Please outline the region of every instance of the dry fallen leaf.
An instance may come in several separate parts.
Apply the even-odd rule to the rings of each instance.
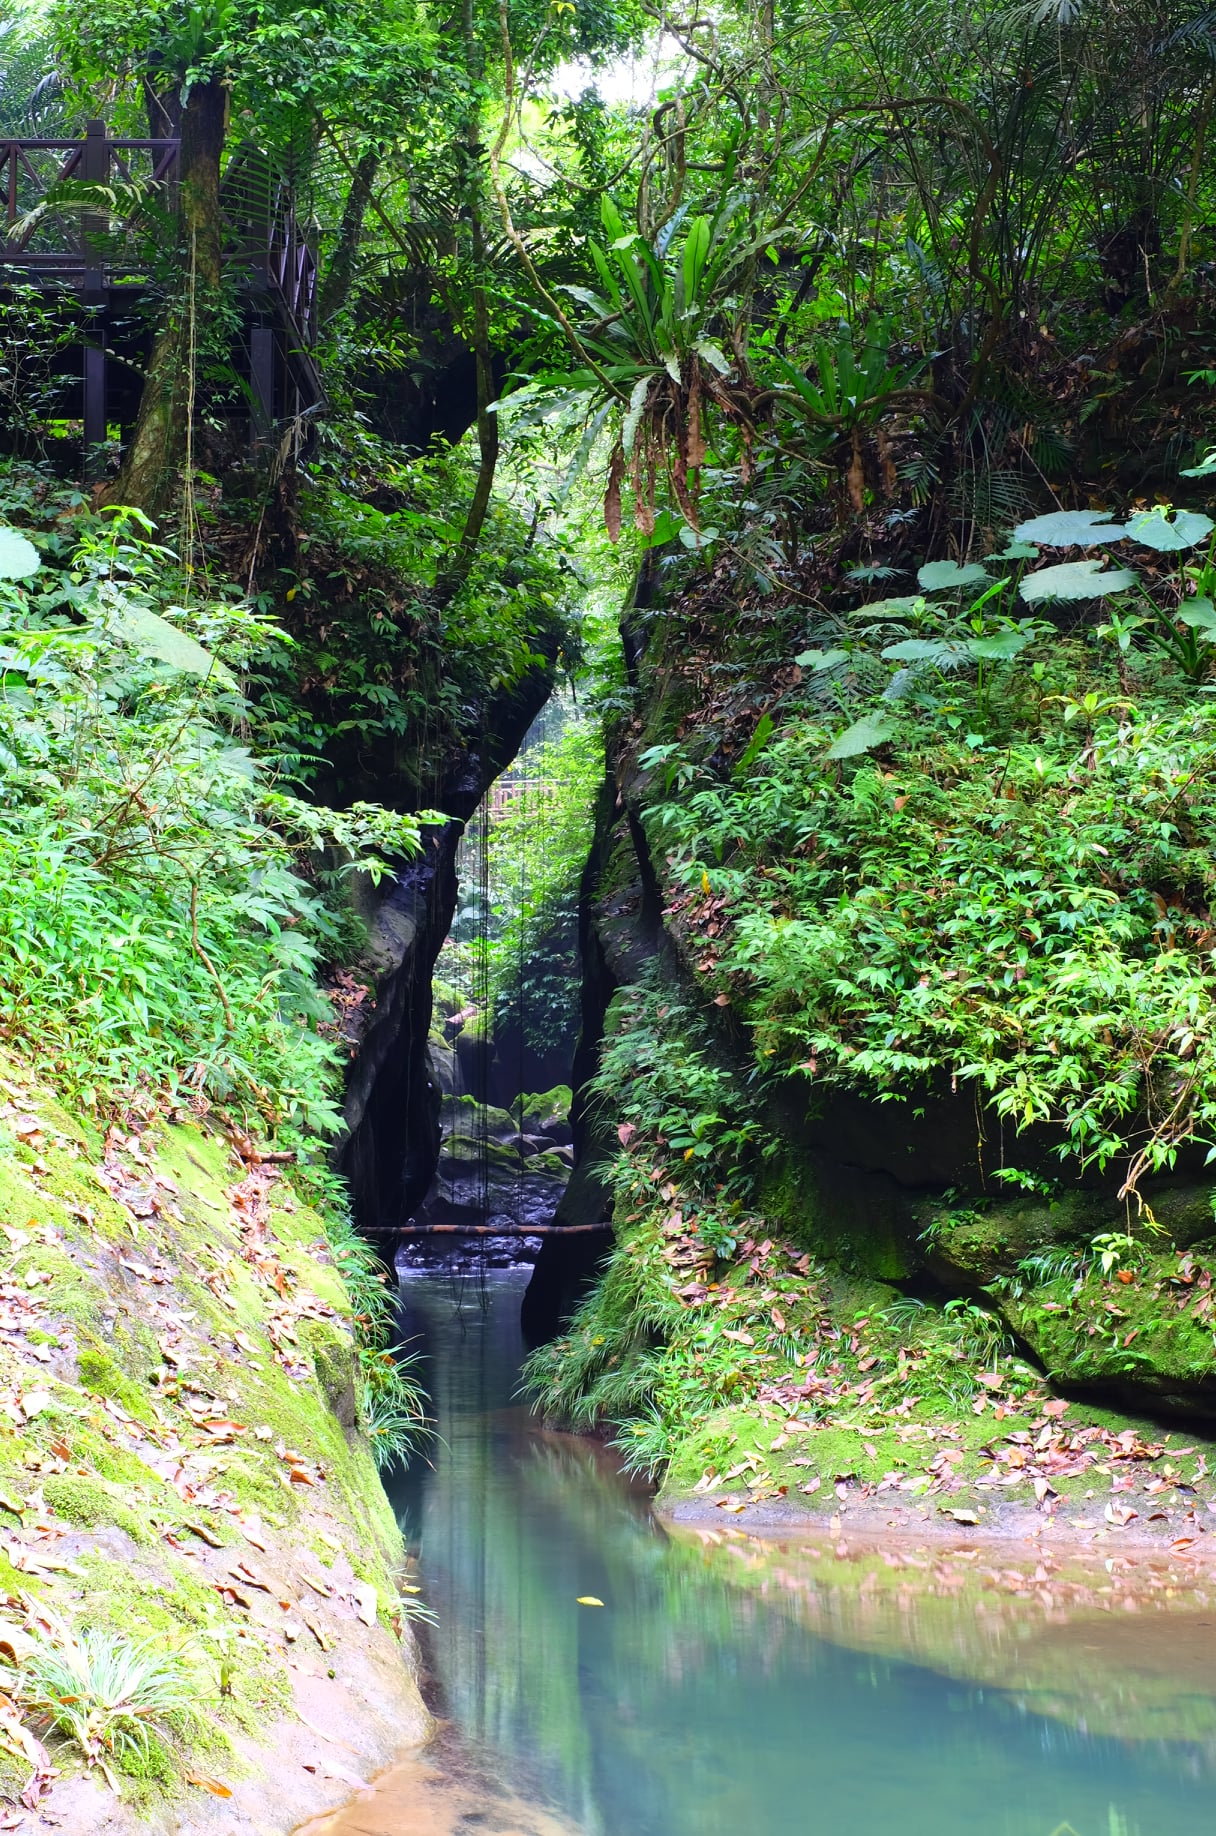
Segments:
[[[317,1768],[329,1777],[347,1785],[357,1791],[367,1791],[369,1788],[366,1782],[357,1774],[327,1757],[318,1762]]]
[[[222,1539],[215,1534],[210,1528],[200,1522],[190,1521],[185,1521],[183,1527],[198,1537],[210,1546],[217,1549],[223,1546]]]
[[[368,1583],[356,1584],[352,1591],[352,1598],[355,1604],[357,1616],[367,1627],[374,1627],[377,1622],[378,1598],[375,1588]]]
[[[322,1651],[327,1651],[331,1648],[330,1643],[325,1634],[315,1620],[305,1613],[301,1613],[304,1623],[315,1638]]]
[[[259,1577],[255,1573],[246,1563],[242,1562],[234,1569],[229,1571],[231,1579],[242,1585],[246,1584],[269,1594],[274,1591],[271,1586]]]
[[[217,1797],[227,1799],[232,1797],[232,1790],[220,1781],[197,1773],[188,1771],[185,1775],[186,1782],[201,1788]]]

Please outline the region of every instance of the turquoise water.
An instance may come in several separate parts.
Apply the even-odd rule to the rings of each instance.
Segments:
[[[1201,1594],[1166,1605],[1164,1569],[1149,1576],[1157,1594],[1134,1613],[1099,1567],[1089,1611],[1062,1611],[1058,1584],[1023,1602],[997,1581],[975,1595],[982,1550],[934,1573],[934,1555],[877,1561],[877,1576],[899,1569],[899,1589],[881,1594],[830,1549],[667,1535],[652,1519],[646,1494],[617,1476],[610,1458],[582,1441],[541,1432],[513,1398],[523,1350],[517,1325],[522,1278],[492,1281],[485,1312],[471,1287],[458,1305],[447,1281],[431,1277],[406,1283],[407,1327],[424,1346],[441,1437],[432,1462],[403,1481],[397,1504],[438,1623],[430,1644],[441,1709],[484,1774],[588,1836],[1071,1836],[1174,1836],[1216,1828],[1216,1620]]]

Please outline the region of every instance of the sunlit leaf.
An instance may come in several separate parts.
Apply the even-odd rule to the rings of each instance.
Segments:
[[[968,640],[967,648],[970,655],[979,660],[1008,660],[1016,656],[1034,641],[1034,633],[1023,629],[1009,629],[987,637],[979,637]]]
[[[1113,523],[1111,513],[1085,510],[1055,512],[1033,518],[1018,525],[1013,532],[1015,541],[1037,543],[1052,547],[1087,546],[1122,540],[1126,533],[1124,526]]]
[[[1011,540],[1002,551],[983,557],[986,562],[1002,562],[1038,559],[1040,551],[1033,543],[1015,540]]]
[[[856,609],[852,616],[914,614],[925,609],[925,601],[921,594],[888,597],[881,600],[869,603]]]
[[[815,649],[811,649],[799,654],[794,660],[797,666],[817,673],[837,666],[849,660],[849,652],[840,648],[832,648],[825,652]]]
[[[882,654],[885,659],[907,662],[929,662],[941,664],[957,661],[964,653],[964,645],[940,638],[927,639],[909,639],[898,642],[884,648]]]
[[[235,685],[230,671],[197,641],[157,614],[144,607],[124,601],[119,607],[117,621],[122,635],[141,655],[158,659],[176,670],[206,678],[211,676],[229,686]]]
[[[889,740],[895,731],[895,721],[880,715],[867,715],[855,722],[840,735],[827,752],[826,758],[836,760],[857,756],[873,749]]]
[[[1178,615],[1180,622],[1194,629],[1216,636],[1216,607],[1210,597],[1200,596],[1192,599],[1184,604]]]
[[[1131,570],[1122,568],[1108,570],[1100,559],[1089,559],[1060,564],[1039,570],[1023,579],[1020,590],[1022,599],[1029,605],[1049,600],[1073,601],[1093,599],[1124,591],[1136,584],[1138,576]]]
[[[0,578],[7,579],[26,578],[36,573],[41,564],[38,552],[30,542],[16,531],[7,527],[0,527]]]
[[[732,366],[718,345],[709,340],[699,340],[694,347],[696,353],[721,375],[725,376],[730,373]]]
[[[1215,526],[1212,519],[1205,514],[1179,510],[1170,521],[1164,507],[1158,510],[1140,513],[1128,520],[1127,533],[1132,540],[1160,552],[1178,552],[1194,546],[1205,539]]]
[[[951,559],[926,563],[917,571],[917,581],[923,592],[935,592],[987,582],[989,577],[984,567],[978,563],[959,564]]]

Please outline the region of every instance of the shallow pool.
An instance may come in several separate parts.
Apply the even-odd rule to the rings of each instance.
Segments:
[[[645,1491],[620,1479],[610,1455],[579,1439],[541,1431],[518,1401],[520,1276],[504,1276],[479,1293],[430,1276],[406,1284],[407,1325],[425,1349],[440,1434],[431,1461],[401,1483],[396,1502],[439,1625],[428,1635],[438,1709],[449,1726],[434,1758],[389,1780],[340,1828],[389,1836],[445,1831],[569,1831],[588,1836],[1135,1836],[1174,1836],[1216,1828],[1216,1610],[1186,1565],[1104,1551],[1082,1568],[1027,1548],[864,1546],[839,1535],[758,1541],[726,1523],[670,1534],[654,1521]]]

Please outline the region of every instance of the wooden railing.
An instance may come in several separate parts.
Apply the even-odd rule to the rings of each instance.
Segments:
[[[115,284],[111,218],[102,210],[56,207],[53,190],[61,184],[167,187],[176,180],[180,146],[178,139],[110,139],[103,121],[89,121],[84,140],[12,139],[0,141],[0,161],[5,197],[5,238],[0,244],[0,264],[28,279],[81,286],[91,293]],[[37,211],[36,221],[25,222]]]
[[[18,282],[75,290],[89,308],[103,311],[112,299],[148,283],[148,236],[156,230],[151,206],[172,210],[180,163],[179,138],[109,138],[104,121],[92,120],[83,139],[0,139],[0,174],[4,188],[4,233],[0,238],[0,284]],[[258,433],[266,433],[277,419],[314,411],[324,403],[323,385],[312,354],[317,339],[317,267],[314,254],[298,224],[290,185],[255,148],[237,148],[225,171],[220,194],[225,230],[225,260],[253,313],[246,337],[249,381]],[[83,329],[85,446],[103,442],[106,428],[104,342],[95,326]],[[112,200],[75,189],[84,186],[114,187]]]
[[[84,139],[0,139],[0,162],[5,198],[5,238],[0,243],[0,265],[24,271],[30,279],[47,278],[79,285],[87,275],[99,285],[113,284],[125,262],[113,249],[118,236],[132,224],[117,211],[55,204],[54,188],[63,184],[121,186],[167,193],[178,177],[179,139],[111,139],[102,120],[89,121]],[[247,263],[292,320],[308,347],[316,338],[316,261],[296,219],[290,185],[265,162],[257,160],[256,200],[252,204],[248,165],[237,152],[235,181],[221,186],[221,203],[229,222],[231,249],[238,263]],[[131,199],[132,217],[139,218],[139,193]]]

